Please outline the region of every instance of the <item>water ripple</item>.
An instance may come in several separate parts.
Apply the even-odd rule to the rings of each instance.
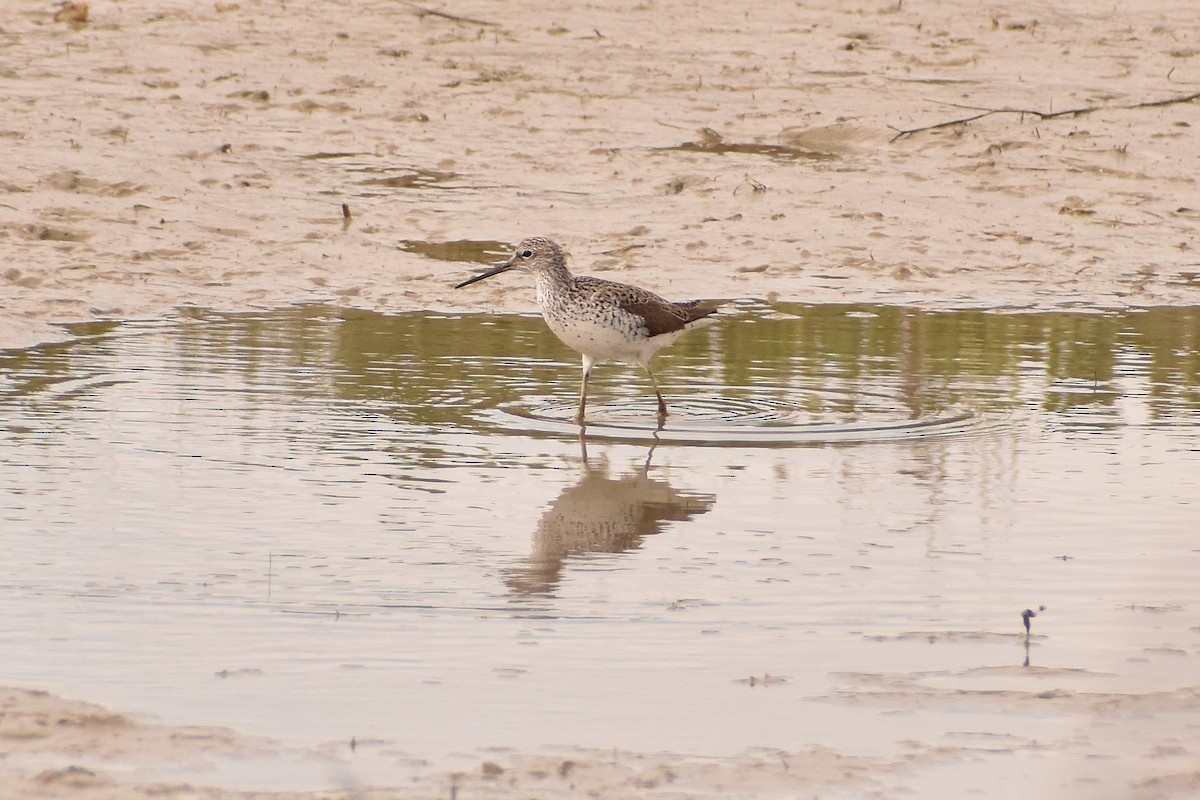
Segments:
[[[652,440],[702,446],[817,446],[835,443],[875,443],[977,435],[1003,427],[1003,418],[962,406],[916,414],[898,402],[876,395],[873,402],[859,403],[853,412],[831,413],[808,410],[814,405],[837,405],[838,392],[823,391],[792,398],[700,394],[673,400],[666,424],[658,428],[653,401],[642,398],[617,398],[602,404],[589,405],[586,432],[589,438],[631,441]],[[480,412],[476,417],[483,424],[512,433],[559,436],[577,436],[580,427],[573,420],[576,408],[573,398],[532,396]]]

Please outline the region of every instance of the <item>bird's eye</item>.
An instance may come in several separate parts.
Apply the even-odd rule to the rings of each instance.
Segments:
[[[527,250],[522,251],[520,255],[524,258],[530,258],[533,254],[531,250],[525,249]]]

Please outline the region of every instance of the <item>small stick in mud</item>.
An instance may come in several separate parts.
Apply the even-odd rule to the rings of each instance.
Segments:
[[[1026,640],[1029,637],[1031,629],[1031,619],[1036,617],[1038,613],[1046,610],[1045,605],[1039,605],[1037,612],[1036,612],[1031,609],[1025,609],[1021,614],[1026,633]]]

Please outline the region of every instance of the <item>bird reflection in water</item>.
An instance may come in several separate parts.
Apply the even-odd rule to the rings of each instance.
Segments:
[[[595,465],[588,458],[586,435],[581,431],[580,438],[582,476],[576,484],[563,490],[540,519],[533,536],[532,551],[527,563],[508,572],[505,581],[515,593],[522,595],[545,595],[553,593],[559,582],[567,559],[595,554],[618,554],[638,548],[645,536],[660,533],[667,522],[683,522],[708,511],[715,501],[715,495],[677,491],[661,477],[650,477],[651,462],[658,440],[650,447],[644,463],[629,473],[615,478],[609,477],[607,459],[601,457]]]

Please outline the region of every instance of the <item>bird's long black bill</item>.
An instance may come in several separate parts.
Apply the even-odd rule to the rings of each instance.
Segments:
[[[501,273],[513,267],[514,263],[510,261],[499,265],[488,271],[473,277],[456,285],[454,288],[461,288]]]

